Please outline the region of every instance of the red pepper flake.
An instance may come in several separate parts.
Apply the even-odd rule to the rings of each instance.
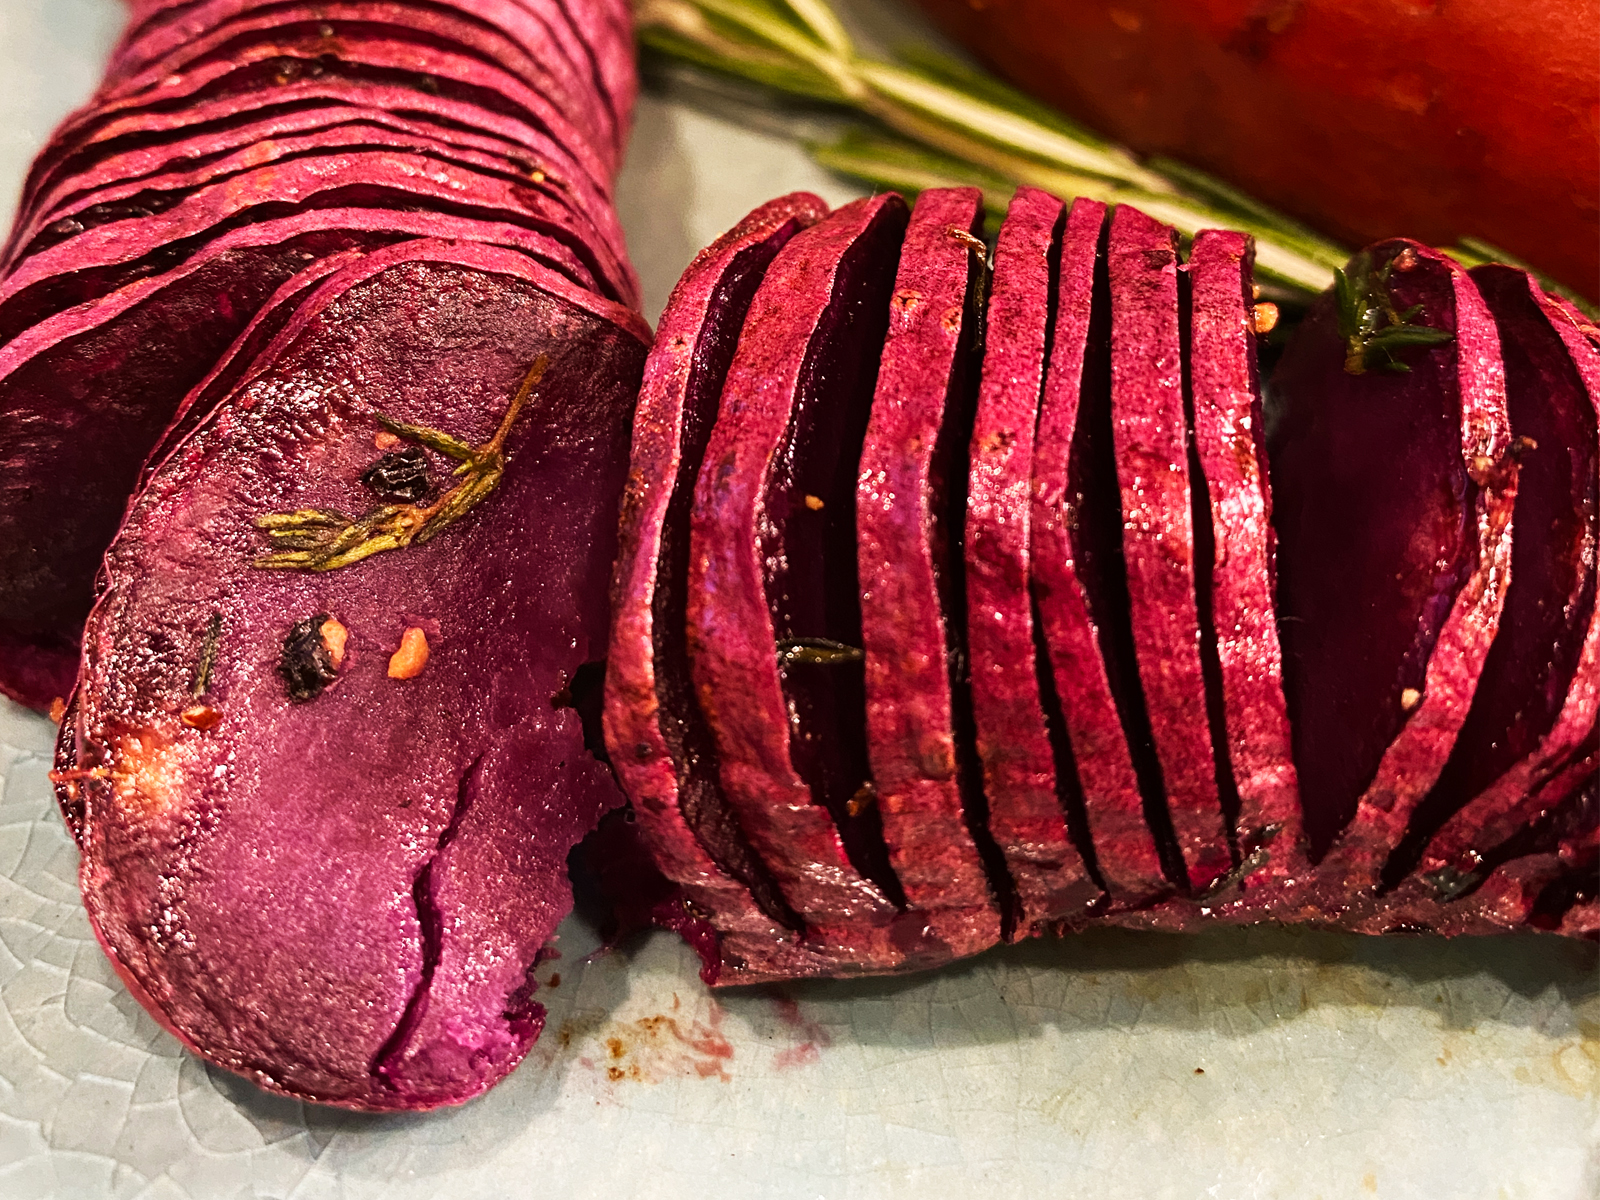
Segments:
[[[390,658],[387,674],[392,679],[409,679],[421,674],[429,658],[429,647],[425,633],[420,627],[410,627],[405,630],[398,650]]]
[[[181,722],[187,727],[202,731],[208,731],[216,727],[221,722],[222,714],[216,709],[204,704],[194,704],[183,710],[180,716]]]
[[[52,700],[49,709],[49,717],[52,722],[59,726],[64,718],[66,709],[65,700],[61,697],[57,697]]]
[[[391,451],[401,445],[401,439],[388,430],[380,430],[374,437],[373,442],[375,447],[381,451]]]
[[[1270,332],[1277,325],[1279,318],[1279,310],[1275,303],[1268,302],[1262,302],[1254,305],[1252,311],[1252,321],[1254,332],[1258,335],[1263,335]]]
[[[348,634],[347,628],[335,618],[330,616],[319,626],[319,632],[333,666],[337,669],[342,665]]]

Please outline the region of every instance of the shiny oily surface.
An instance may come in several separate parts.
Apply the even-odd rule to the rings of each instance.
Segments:
[[[1099,1199],[1438,1197],[1580,1200],[1600,1190],[1600,992],[1593,949],[1540,934],[1472,942],[1230,930],[1183,938],[1113,930],[1001,951],[927,976],[710,996],[692,954],[667,934],[585,966],[594,937],[576,918],[561,927],[561,957],[539,969],[551,1020],[528,1061],[489,1095],[463,1109],[382,1119],[316,1109],[265,1095],[184,1055],[121,988],[91,936],[77,896],[75,855],[44,780],[53,731],[45,719],[4,704],[0,719],[0,1195],[102,1197],[484,1198],[538,1193],[654,1197],[912,1197],[979,1184],[995,1195],[1059,1194],[1063,1180]],[[653,317],[691,255],[761,200],[803,186],[837,203],[850,194],[788,145],[646,98],[620,199]],[[16,86],[0,95],[5,129],[28,145],[0,144],[6,199],[48,126],[91,87],[120,14],[112,0],[0,1],[0,58]],[[880,31],[891,13],[857,6]]]

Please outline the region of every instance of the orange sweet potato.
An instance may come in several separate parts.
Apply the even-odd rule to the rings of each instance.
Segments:
[[[1166,153],[1209,171],[1352,245],[1401,234],[1443,246],[1472,235],[1501,247],[1591,298],[1600,297],[1600,69],[1600,3],[1591,0],[1166,0],[918,0],[937,21],[1013,82],[1142,153]]]

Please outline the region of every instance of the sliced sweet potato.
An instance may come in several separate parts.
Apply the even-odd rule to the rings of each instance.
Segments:
[[[612,622],[606,679],[604,724],[610,759],[638,817],[636,828],[657,867],[710,923],[718,938],[706,971],[711,981],[732,983],[808,974],[829,967],[827,960],[811,961],[800,939],[804,928],[744,835],[720,785],[716,747],[695,697],[685,639],[689,556],[688,522],[694,490],[726,377],[750,303],[772,259],[794,235],[826,214],[826,206],[814,196],[796,193],[763,206],[697,256],[678,283],[663,313],[641,387],[612,593]]]
[[[1201,891],[1232,870],[1233,856],[1218,789],[1201,656],[1200,614],[1197,607],[1195,534],[1183,398],[1176,232],[1130,206],[1122,205],[1111,215],[1107,251],[1111,314],[1111,403],[1132,631],[1141,683],[1173,836],[1191,889]]]
[[[1240,880],[1247,893],[1296,876],[1306,865],[1274,602],[1275,552],[1270,488],[1266,477],[1265,432],[1256,356],[1251,274],[1253,247],[1245,234],[1203,230],[1194,240],[1188,261],[1187,358],[1194,456],[1190,474],[1196,497],[1196,530],[1208,553],[1197,571],[1202,631],[1214,638],[1215,651],[1202,642],[1202,662],[1217,671],[1207,690],[1212,703],[1213,748],[1220,764],[1219,785],[1244,869]]]
[[[275,1091],[350,1108],[403,1109],[463,1101],[493,1083],[523,1056],[543,1020],[530,970],[569,903],[566,852],[619,797],[604,767],[585,752],[579,715],[561,701],[580,664],[603,657],[616,496],[626,470],[629,419],[648,333],[638,319],[506,250],[420,241],[358,262],[319,287],[295,337],[179,445],[139,496],[106,562],[106,588],[92,616],[74,717],[63,730],[61,789],[82,806],[83,894],[97,934],[133,993],[192,1050]],[[488,490],[432,536],[333,570],[268,570],[268,531],[299,519],[303,553],[319,558],[333,509],[381,520],[385,511],[362,480],[389,430],[423,445],[444,498],[453,461],[438,448],[474,455],[468,476]],[[390,657],[411,646],[407,670]]]
[[[965,546],[968,633],[974,714],[991,830],[1016,887],[1018,932],[1025,932],[1041,922],[1081,915],[1101,895],[1070,835],[1040,690],[1040,649],[1029,589],[1032,460],[1047,350],[1052,274],[1064,218],[1062,202],[1034,188],[1018,190],[999,231],[986,324],[984,358],[971,444]]]
[[[462,167],[450,167],[401,151],[377,151],[333,153],[270,165],[197,189],[167,211],[93,228],[23,260],[0,284],[0,336],[10,337],[30,325],[70,306],[96,299],[129,280],[169,267],[212,238],[250,223],[312,209],[354,207],[414,209],[523,227],[546,240],[545,257],[577,283],[626,302],[632,299],[624,280],[626,272],[603,251],[590,246],[580,222],[546,199]]]
[[[1058,780],[1058,787],[1081,787],[1088,843],[1096,870],[1116,903],[1139,903],[1168,889],[1120,709],[1142,707],[1132,649],[1121,653],[1113,629],[1126,625],[1126,584],[1121,582],[1121,515],[1110,436],[1109,307],[1102,250],[1106,207],[1080,198],[1067,216],[1057,271],[1054,325],[1033,456],[1031,582],[1076,780]]]
[[[1370,885],[1451,753],[1496,630],[1509,577],[1516,475],[1501,358],[1494,323],[1465,270],[1423,246],[1397,239],[1376,245],[1352,262],[1344,312],[1331,294],[1318,301],[1293,336],[1273,377],[1280,413],[1270,447],[1279,570],[1278,608],[1288,702],[1306,831],[1314,860],[1336,847],[1317,885],[1347,897]]]
[[[1510,585],[1500,626],[1484,664],[1466,721],[1439,779],[1412,816],[1405,838],[1386,864],[1383,882],[1392,887],[1414,869],[1426,876],[1470,873],[1475,858],[1543,811],[1547,779],[1560,772],[1593,728],[1600,702],[1600,611],[1596,604],[1596,560],[1600,537],[1600,449],[1597,445],[1597,411],[1600,407],[1600,353],[1582,332],[1576,313],[1549,299],[1525,272],[1493,265],[1470,272],[1496,320],[1505,366],[1512,436],[1529,439],[1519,460]]]
[[[907,209],[897,195],[889,194],[845,206],[788,242],[769,268],[746,319],[696,486],[692,517],[687,629],[689,657],[700,706],[714,734],[723,788],[752,844],[824,951],[835,955],[840,970],[888,969],[903,962],[908,939],[917,952],[939,953],[908,927],[897,927],[896,888],[866,784],[864,701],[861,692],[859,594],[854,551],[854,482]]]
[[[986,250],[981,241],[982,197],[976,189],[929,189],[916,202],[902,247],[856,488],[856,525],[866,697],[867,750],[889,859],[912,912],[925,914],[935,936],[961,957],[998,942],[1010,883],[989,833],[980,774],[971,760],[970,705],[964,673],[964,593],[957,533],[964,508],[964,461],[977,371],[973,353]]]
[[[601,255],[620,279],[628,276],[622,254],[564,191],[506,157],[438,143],[431,138],[366,121],[346,122],[283,137],[254,136],[244,147],[218,155],[199,155],[200,145],[191,143],[182,168],[77,192],[70,200],[40,209],[15,229],[7,270],[14,271],[22,260],[90,230],[115,222],[161,216],[205,188],[226,182],[248,188],[250,172],[295,161],[388,151],[439,164],[444,177],[472,188],[480,202],[516,196],[519,210],[531,206],[587,243],[602,247]]]

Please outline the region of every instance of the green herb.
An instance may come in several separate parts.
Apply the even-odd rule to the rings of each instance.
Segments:
[[[383,552],[424,544],[476,506],[497,487],[505,468],[504,443],[525,402],[547,367],[547,357],[541,355],[520,385],[493,438],[477,447],[439,431],[395,421],[379,413],[377,419],[390,433],[459,462],[453,476],[460,481],[428,504],[388,504],[375,507],[353,519],[333,509],[306,509],[257,517],[255,524],[269,535],[277,551],[256,560],[253,565],[260,569],[334,570]]]
[[[779,640],[776,645],[779,667],[784,668],[796,665],[834,665],[863,661],[864,655],[863,650],[840,642],[822,638],[794,638]]]
[[[1347,269],[1336,269],[1334,281],[1339,331],[1346,344],[1345,371],[1357,375],[1374,368],[1394,372],[1408,372],[1411,368],[1393,357],[1402,348],[1439,345],[1451,341],[1452,333],[1413,321],[1423,311],[1420,303],[1398,312],[1388,289],[1388,279],[1396,263],[1409,251],[1403,250],[1375,269],[1370,253],[1363,251],[1350,260]]]
[[[222,612],[214,611],[209,620],[203,637],[200,655],[190,691],[192,697],[197,699],[203,696],[208,689],[219,647],[222,628]]]

